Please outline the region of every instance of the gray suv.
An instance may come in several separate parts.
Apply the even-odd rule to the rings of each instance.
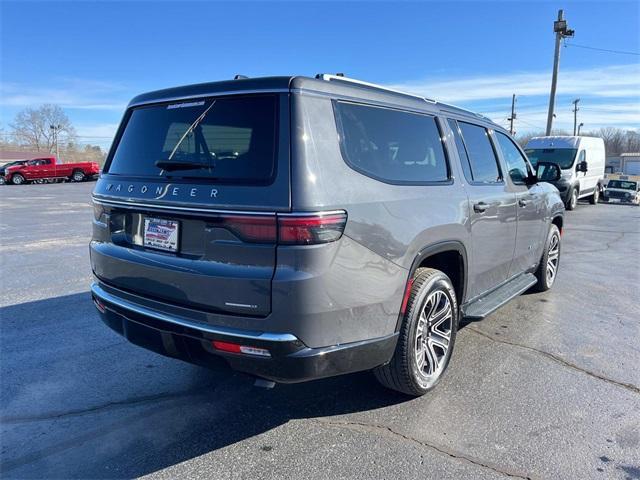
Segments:
[[[235,369],[275,382],[295,382],[372,369],[382,385],[412,395],[423,395],[439,381],[451,356],[460,319],[480,319],[532,286],[542,291],[552,287],[558,269],[564,206],[555,187],[542,180],[557,181],[558,165],[540,162],[535,172],[521,149],[503,128],[482,116],[460,108],[337,75],[319,75],[315,78],[297,77],[246,78],[174,88],[139,95],[130,102],[94,192],[93,238],[90,245],[94,303],[106,324],[133,343],[162,354],[206,366],[223,358]]]

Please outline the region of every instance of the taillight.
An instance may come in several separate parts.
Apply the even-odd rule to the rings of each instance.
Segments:
[[[266,357],[270,357],[271,355],[267,349],[251,346],[242,345],[229,342],[217,341],[212,341],[213,347],[218,350],[231,353],[254,355]]]
[[[260,216],[224,215],[215,220],[215,225],[231,231],[243,241],[262,243],[275,243],[277,238],[276,223],[276,219],[274,215],[266,216]]]
[[[337,240],[342,236],[347,220],[347,212],[337,212],[323,213],[307,214],[279,214],[276,219],[276,215],[222,215],[209,221],[211,225],[229,230],[242,240],[246,242],[259,243],[275,243],[289,245],[308,245],[332,242]]]
[[[331,213],[281,215],[278,216],[278,243],[292,245],[308,245],[332,242],[338,240],[342,235],[346,224],[347,218],[346,212],[338,212],[336,213]]]

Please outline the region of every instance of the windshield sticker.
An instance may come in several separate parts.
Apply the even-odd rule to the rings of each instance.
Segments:
[[[171,104],[167,106],[167,109],[186,108],[190,107],[203,106],[205,103],[205,101],[199,101],[197,102],[188,102],[175,104]]]

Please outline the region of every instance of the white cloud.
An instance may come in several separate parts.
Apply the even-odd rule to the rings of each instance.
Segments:
[[[546,125],[548,100],[551,78],[550,72],[519,72],[500,75],[472,76],[460,78],[402,82],[389,86],[442,101],[456,103],[483,114],[506,127],[510,110],[511,96],[514,92],[518,97],[516,126],[518,131],[544,130]],[[609,126],[637,130],[640,126],[640,64],[632,64],[574,70],[560,70],[556,99],[554,128],[571,131],[573,127],[572,98],[581,97],[578,122],[584,122],[584,131]]]
[[[76,125],[76,132],[78,136],[88,138],[113,138],[118,127],[118,123],[98,123],[96,124],[82,124]]]
[[[584,123],[582,131],[596,130],[602,127],[616,127],[630,130],[639,128],[640,104],[632,103],[615,103],[611,104],[580,108],[578,114],[578,123]],[[542,106],[518,108],[516,119],[514,124],[516,132],[541,131],[545,129],[547,117],[547,106]],[[556,105],[556,116],[553,123],[554,129],[561,129],[571,132],[573,128],[573,120],[572,105]],[[508,126],[507,116],[509,112],[505,110],[480,111],[495,122],[503,126]]]
[[[446,102],[462,102],[508,98],[514,93],[520,96],[548,96],[551,82],[550,72],[526,72],[510,73],[502,75],[474,76],[463,78],[403,82],[390,85],[390,87],[415,93]],[[640,64],[632,64],[577,70],[560,70],[557,91],[557,95],[587,95],[599,97],[640,97]]]
[[[126,106],[126,91],[121,84],[101,81],[71,78],[62,78],[58,79],[50,79],[46,87],[8,82],[3,82],[0,87],[0,105],[7,107],[30,107],[48,103],[52,103],[68,109],[97,110],[111,110],[122,111]]]

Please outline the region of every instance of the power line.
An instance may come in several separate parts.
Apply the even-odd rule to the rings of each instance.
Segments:
[[[577,44],[573,43],[569,43],[565,42],[564,45],[566,47],[568,46],[603,52],[629,55],[640,56],[639,52],[624,51],[620,50],[606,49]]]
[[[530,123],[526,121],[521,118],[518,118],[518,121],[523,123],[531,127],[533,127],[542,131],[545,130],[544,127],[541,127]]]

